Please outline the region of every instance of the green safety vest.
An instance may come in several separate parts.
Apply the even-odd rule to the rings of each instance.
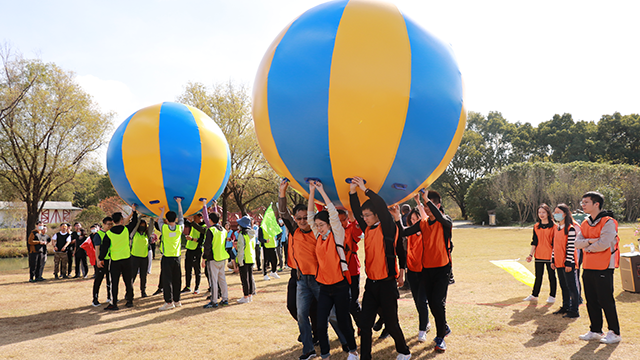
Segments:
[[[224,261],[230,257],[225,247],[226,241],[226,230],[219,230],[214,227],[212,227],[207,230],[212,233],[212,243],[213,261]]]
[[[255,239],[248,236],[247,234],[243,235],[245,241],[244,254],[244,263],[247,264],[254,264],[255,262]]]
[[[98,230],[97,232],[99,235],[101,239],[101,245],[103,240],[106,234],[107,233],[101,230]],[[105,260],[110,260],[110,250],[108,250],[107,253],[106,257],[105,255]]]
[[[264,231],[263,229],[263,235],[265,239],[270,241],[264,243],[264,247],[267,248],[275,248],[276,246],[276,242],[275,238],[273,239],[269,239]]]
[[[187,240],[185,247],[189,250],[195,250],[197,249],[201,233],[198,231],[193,227],[191,227],[190,236],[191,236],[193,240]]]
[[[131,249],[131,255],[138,257],[148,257],[148,246],[149,242],[148,238],[146,234],[141,234],[138,232],[136,232],[133,238]]]
[[[130,258],[131,255],[129,241],[129,232],[126,226],[121,234],[115,234],[110,229],[107,233],[111,242],[109,250],[111,255],[111,260],[116,261]]]
[[[170,230],[169,225],[163,223],[162,230],[162,241],[161,246],[163,256],[170,257],[179,257],[181,250],[181,237],[183,229],[183,225],[176,225],[176,229],[174,231]]]

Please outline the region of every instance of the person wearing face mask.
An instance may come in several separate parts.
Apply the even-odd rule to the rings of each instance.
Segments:
[[[75,274],[74,278],[82,277],[86,279],[88,276],[88,271],[87,256],[86,252],[80,245],[86,240],[86,236],[85,231],[82,227],[81,223],[76,222],[74,225],[74,230],[71,235],[72,243],[74,246],[74,251],[73,256],[75,260]]]
[[[131,248],[132,276],[132,284],[134,283],[138,272],[140,275],[140,286],[141,298],[147,297],[146,290],[146,286],[149,263],[149,239],[153,231],[153,219],[149,219],[151,223],[148,227],[146,220],[140,219],[140,217],[133,231],[130,235],[132,241]]]
[[[557,290],[557,282],[555,274],[551,266],[551,258],[553,246],[553,240],[557,227],[553,220],[553,216],[549,206],[543,203],[539,206],[537,214],[540,221],[534,225],[530,254],[527,256],[526,261],[530,263],[535,256],[535,280],[532,294],[526,297],[523,301],[537,301],[540,292],[545,266],[547,270],[550,287],[550,294],[546,302],[550,304],[555,303],[555,298]]]
[[[71,238],[68,232],[68,224],[62,223],[60,226],[60,231],[52,236],[52,240],[54,247],[54,275],[55,279],[59,279],[58,273],[64,279],[68,279],[67,272],[67,266],[68,258],[67,251],[68,247],[71,242]]]
[[[95,274],[92,292],[93,296],[92,306],[96,307],[100,305],[98,298],[99,290],[103,280],[106,276],[107,302],[111,302],[110,293],[111,295],[111,280],[108,272],[110,261],[110,256],[106,256],[105,258],[103,267],[98,267],[97,260],[94,266],[94,272]],[[90,238],[94,246],[96,259],[97,259],[100,253],[100,249],[102,242],[102,240],[106,234],[106,231],[109,231],[113,225],[113,221],[111,217],[105,217],[102,221],[102,230],[99,224],[95,224],[90,228],[91,232]]]
[[[556,314],[564,314],[563,317],[568,318],[577,318],[580,316],[578,311],[579,299],[578,289],[580,285],[577,281],[576,271],[575,250],[575,242],[578,226],[574,221],[569,208],[566,204],[558,204],[553,213],[554,219],[558,224],[557,230],[554,235],[551,267],[557,271],[558,280],[561,290],[563,299],[563,303],[561,308],[553,313]]]

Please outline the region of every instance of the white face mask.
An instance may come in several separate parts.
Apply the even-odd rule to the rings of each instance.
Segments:
[[[38,226],[38,230],[43,230],[44,228],[44,226]]]
[[[79,237],[81,234],[81,233],[82,232],[78,231],[76,232]]]
[[[93,233],[97,233],[97,229],[96,228],[92,228],[91,231]]]

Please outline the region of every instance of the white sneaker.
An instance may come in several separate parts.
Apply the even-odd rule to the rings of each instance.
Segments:
[[[197,294],[196,295],[200,294],[200,290],[198,289],[197,289],[193,291],[193,294]]]
[[[182,305],[180,301],[176,302],[173,303],[175,307],[182,307]]]
[[[271,277],[276,279],[280,279],[280,277],[276,272],[272,272],[268,275]]]
[[[244,303],[248,303],[252,300],[251,299],[247,297],[239,298],[237,302],[242,304]]]
[[[266,281],[270,281],[271,280],[269,276],[268,275],[264,275],[264,280]]]
[[[537,301],[538,299],[539,298],[532,295],[531,295],[527,296],[527,297],[522,300],[524,301]]]
[[[546,302],[550,304],[551,304],[555,303],[555,297],[549,296]]]
[[[173,303],[166,303],[157,310],[162,311],[173,309],[175,307]]]
[[[418,342],[426,342],[427,340],[426,333],[428,332],[424,331],[419,331],[418,336]]]
[[[347,358],[347,360],[358,360],[360,359],[358,353],[354,354],[350,352]]]
[[[603,334],[601,333],[596,333],[590,331],[583,335],[578,336],[580,337],[578,338],[585,341],[596,340],[600,340],[603,338]]]
[[[397,360],[407,360],[411,359],[411,354],[406,354],[408,355],[403,354],[399,354],[396,359]]]
[[[430,331],[432,328],[432,326],[430,322],[429,322],[426,327],[425,333],[431,332]]]
[[[606,344],[612,344],[617,343],[621,341],[621,336],[616,334],[611,330],[605,335],[605,336],[600,339],[600,342]]]

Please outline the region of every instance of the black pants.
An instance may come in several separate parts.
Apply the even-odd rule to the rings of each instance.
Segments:
[[[620,329],[615,300],[613,293],[614,288],[613,277],[614,269],[600,270],[591,270],[585,269],[583,272],[583,283],[587,309],[590,321],[590,331],[598,333],[602,333],[603,322],[602,313],[604,312],[608,325],[608,329],[613,331],[620,336]]]
[[[243,292],[244,296],[248,296],[254,294],[255,292],[252,270],[253,264],[249,264],[245,263],[244,265],[239,267],[239,271],[242,284]]]
[[[151,243],[150,246],[150,248],[152,252],[152,259],[155,259],[156,253],[155,254],[156,249],[156,245],[155,243]]]
[[[450,276],[451,266],[448,264],[442,267],[432,268],[427,268],[422,270],[423,282],[427,298],[428,304],[435,321],[437,332],[437,337],[444,338],[447,330],[446,311],[446,300]]]
[[[378,281],[367,279],[363,297],[361,317],[361,359],[366,360],[371,359],[372,336],[372,329],[378,309],[381,308],[385,324],[385,328],[395,341],[396,352],[403,354],[410,354],[401,328],[398,321],[398,307],[397,300],[399,295],[396,283],[394,279],[390,279]]]
[[[132,286],[135,281],[138,273],[140,274],[140,287],[141,295],[146,293],[147,272],[148,270],[149,261],[148,257],[143,257],[131,256],[132,262]]]
[[[277,257],[276,253],[275,248],[264,248],[264,254],[263,271],[263,275],[267,275],[267,268],[270,263],[271,268],[271,272],[277,272]]]
[[[297,321],[297,303],[296,299],[297,287],[297,269],[291,269],[291,275],[287,287],[287,308],[293,318]]]
[[[110,265],[109,271],[111,276],[112,297],[111,297],[113,305],[117,305],[118,297],[119,283],[120,275],[122,275],[126,290],[125,298],[128,302],[132,302],[133,298],[133,289],[131,279],[131,260],[129,257],[128,259],[116,260],[118,261],[111,260]]]
[[[255,263],[257,267],[258,270],[261,270],[261,252],[262,248],[261,245],[256,245],[255,250]]]
[[[424,285],[422,273],[420,272],[414,272],[409,270],[407,273],[407,277],[409,285],[416,308],[418,312],[419,318],[419,331],[426,331],[427,327],[429,323],[429,314],[427,297],[426,293],[426,289]]]
[[[321,355],[330,354],[330,348],[328,336],[328,322],[331,309],[335,306],[336,317],[340,330],[345,337],[350,351],[356,350],[357,346],[355,341],[354,332],[349,312],[350,296],[350,287],[345,279],[337,284],[329,285],[320,284],[320,289],[317,308],[317,316],[318,320],[317,329],[317,336],[320,343],[321,351]]]
[[[111,278],[109,272],[110,260],[104,260],[104,266],[101,268],[94,266],[95,276],[93,286],[93,299],[97,301],[99,293],[99,289],[102,283],[103,279],[107,278],[106,279],[107,296],[109,301],[111,298]]]
[[[195,277],[195,286],[194,290],[199,289],[201,278],[201,265],[202,249],[198,248],[194,250],[186,250],[185,259],[185,287],[190,288],[191,283],[192,271],[193,270]]]
[[[182,277],[180,265],[180,257],[168,257],[163,255],[161,262],[161,266],[163,290],[164,299],[166,303],[179,302],[180,300],[181,283]]]
[[[283,261],[283,250],[281,245],[275,248],[278,261],[278,268],[282,269],[284,264]]]
[[[359,295],[360,289],[359,285],[360,279],[360,274],[351,276],[350,293],[350,305],[349,310],[357,327],[360,327],[360,321],[361,307],[359,301]]]
[[[88,272],[87,255],[85,250],[81,248],[76,249],[75,258],[75,273],[78,277],[81,273],[82,275],[80,276],[87,276]]]
[[[67,272],[67,276],[71,277],[71,273],[73,266],[74,259],[73,252],[68,249],[67,250],[67,268],[68,266]]]
[[[535,261],[535,280],[532,295],[538,297],[540,292],[542,283],[542,279],[544,272],[545,266],[548,273],[548,277],[550,285],[550,296],[555,298],[557,290],[557,283],[555,273],[551,267],[551,262]]]
[[[35,280],[41,277],[42,271],[43,266],[44,268],[44,254],[39,252],[37,253],[29,253],[29,262],[30,276],[30,280]]]

